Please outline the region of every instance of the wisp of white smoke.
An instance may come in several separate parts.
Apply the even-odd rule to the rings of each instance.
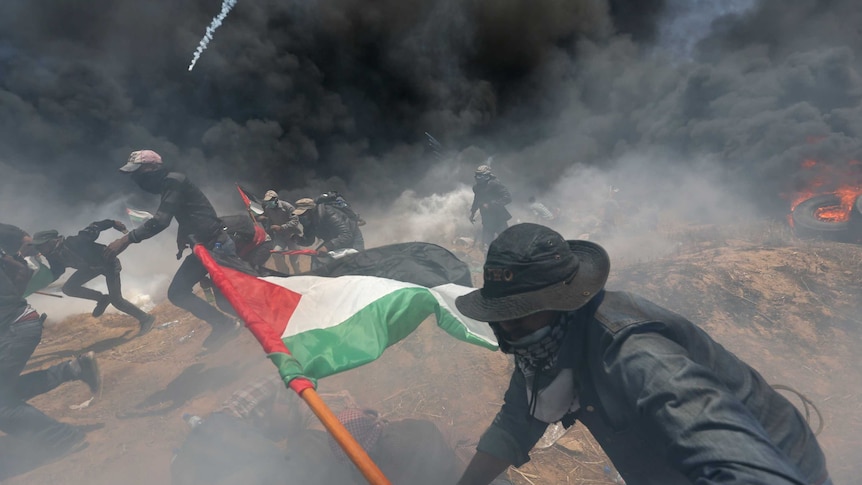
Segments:
[[[198,47],[188,68],[191,72],[203,51],[207,48],[208,44],[211,40],[214,32],[222,23],[224,19],[229,12],[236,4],[238,0],[223,0],[221,11],[212,21],[210,25],[208,26],[204,35],[200,42]]]

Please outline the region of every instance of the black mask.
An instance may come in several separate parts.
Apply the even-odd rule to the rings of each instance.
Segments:
[[[144,191],[154,194],[161,194],[163,186],[163,180],[167,173],[166,168],[160,168],[156,170],[148,172],[133,172],[131,175],[132,180]]]
[[[475,179],[477,183],[485,183],[491,180],[491,175],[485,174],[475,174]]]

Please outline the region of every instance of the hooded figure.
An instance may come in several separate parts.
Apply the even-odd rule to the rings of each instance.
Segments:
[[[482,240],[486,246],[501,232],[506,229],[508,220],[512,217],[505,206],[513,201],[509,191],[495,176],[488,165],[480,165],[474,173],[475,183],[473,187],[474,197],[470,211],[469,222],[474,223],[476,211],[480,211],[483,229]]]
[[[200,189],[187,178],[185,174],[171,170],[164,164],[160,155],[152,150],[140,150],[131,153],[127,163],[118,170],[123,173],[130,174],[133,181],[143,190],[160,196],[159,208],[155,215],[141,226],[109,244],[105,251],[106,257],[114,257],[123,251],[132,243],[139,243],[156,235],[166,229],[175,217],[178,223],[177,244],[178,250],[177,259],[181,259],[184,249],[195,243],[203,245],[223,258],[236,258],[235,245],[225,230],[225,226],[219,218],[210,202]],[[208,350],[214,350],[224,344],[227,339],[235,335],[238,327],[236,320],[224,314],[193,293],[193,288],[208,272],[192,252],[183,262],[175,274],[168,289],[168,299],[175,305],[188,311],[198,318],[210,324],[214,328],[203,344]]]
[[[603,290],[610,270],[609,256],[599,245],[586,241],[568,241],[551,229],[537,224],[520,224],[504,230],[490,246],[484,268],[484,288],[456,298],[456,306],[465,316],[491,324],[503,352],[514,355],[516,366],[501,409],[477,445],[478,450],[458,484],[465,485],[486,484],[509,465],[521,466],[530,459],[528,454],[550,424],[560,422],[567,428],[579,419],[592,434],[629,485],[679,485],[696,483],[831,484],[821,449],[806,420],[789,401],[775,391],[754,369],[717,343],[692,322],[633,294]]]

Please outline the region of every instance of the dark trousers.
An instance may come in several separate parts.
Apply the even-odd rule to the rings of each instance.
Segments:
[[[88,288],[82,286],[99,275],[104,275],[106,281],[110,303],[119,310],[141,321],[146,317],[147,313],[137,307],[122,296],[120,275],[121,265],[119,259],[114,259],[109,269],[102,271],[91,269],[80,269],[71,275],[62,288],[64,294],[73,297],[98,301],[105,296],[101,292]]]
[[[25,402],[33,397],[48,392],[64,382],[78,379],[69,360],[42,370],[35,371],[20,375],[41,339],[43,324],[41,317],[32,319],[0,326],[0,430],[10,435],[29,439],[32,443],[44,448],[60,450],[65,449],[68,445],[81,439],[81,432],[67,424],[58,422]]]
[[[351,247],[359,251],[365,251],[365,246],[364,237],[360,229],[357,227],[354,232],[354,237],[353,242]]]
[[[506,220],[493,220],[483,221],[482,240],[486,247],[502,232],[508,227]]]
[[[167,295],[170,302],[176,306],[185,310],[214,327],[221,325],[230,325],[233,320],[203,299],[195,295],[193,291],[195,285],[199,283],[203,277],[207,275],[207,271],[196,255],[192,254],[186,257],[175,274],[169,286]],[[223,247],[218,250],[212,250],[214,253],[218,251],[221,256],[236,258],[236,248],[232,239],[225,234],[219,240]]]

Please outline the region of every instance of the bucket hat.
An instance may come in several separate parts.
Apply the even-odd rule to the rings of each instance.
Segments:
[[[579,240],[566,240],[558,233],[547,227],[536,224],[525,223],[512,226],[505,230],[490,244],[484,268],[484,286],[480,289],[456,298],[456,306],[460,312],[468,317],[479,321],[494,322],[516,319],[546,310],[573,311],[583,306],[605,286],[610,270],[610,261],[607,252],[600,246],[592,242]]]
[[[313,199],[309,198],[303,198],[296,201],[295,208],[293,213],[298,216],[303,214],[307,211],[315,208],[316,204]]]

